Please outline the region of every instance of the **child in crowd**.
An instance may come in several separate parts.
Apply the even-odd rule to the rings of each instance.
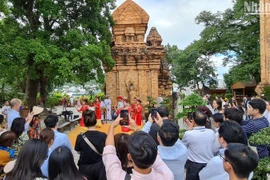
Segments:
[[[13,145],[13,144],[16,138],[16,134],[14,132],[10,131],[7,131],[2,134],[1,133],[0,140],[0,178],[1,180],[4,176],[5,175],[3,171],[4,166],[14,158],[14,153],[16,152],[12,149],[9,148]]]

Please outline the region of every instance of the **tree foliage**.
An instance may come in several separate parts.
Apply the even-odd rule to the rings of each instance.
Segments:
[[[201,41],[195,41],[184,50],[178,50],[177,46],[173,46],[167,45],[165,49],[166,49],[167,53],[166,57],[168,61],[172,63],[172,70],[173,80],[179,85],[180,89],[190,86],[199,88],[199,84],[201,84],[205,87],[211,87],[215,86],[216,82],[216,78],[215,67],[213,63],[210,59],[210,56],[203,54]]]
[[[270,127],[262,129],[260,132],[259,132],[252,135],[249,139],[249,143],[253,145],[253,144],[260,145],[264,145],[268,146],[269,149],[270,147]],[[269,167],[270,162],[270,158],[268,157],[267,157],[259,160],[259,163],[257,168],[255,169],[253,179],[264,180],[268,179],[267,178],[267,174],[268,176],[270,172],[270,165]]]
[[[245,13],[244,8],[245,2],[252,3],[251,0],[236,0],[233,7],[226,10],[224,12],[212,13],[208,11],[203,11],[197,16],[196,21],[199,24],[203,24],[206,28],[200,33],[201,37],[200,41],[205,45],[203,47],[206,54],[212,55],[217,53],[225,55],[224,61],[224,65],[229,63],[233,65],[233,68],[224,77],[226,83],[229,88],[232,83],[239,81],[253,81],[260,82],[260,50],[259,37],[260,33],[259,16],[256,16]],[[252,1],[259,4],[259,0]]]
[[[190,95],[185,97],[179,105],[182,105],[183,106],[183,110],[182,112],[177,114],[177,118],[179,119],[180,118],[187,117],[188,113],[189,112],[193,112],[197,111],[197,107],[200,106],[205,106],[206,104],[206,103],[203,99],[199,94],[194,93]]]
[[[75,81],[82,84],[92,79],[102,82],[104,81],[103,65],[106,71],[110,70],[114,64],[110,54],[110,48],[111,36],[110,27],[114,24],[109,10],[115,7],[114,0],[101,0],[97,1],[87,0],[79,0],[75,1],[69,0],[65,1],[45,0],[0,0],[0,12],[4,13],[4,17],[0,22],[0,75],[4,78],[7,83],[14,84],[19,89],[25,92],[27,102],[31,107],[39,90],[42,96],[46,96],[47,92],[55,86],[61,85],[65,82]]]

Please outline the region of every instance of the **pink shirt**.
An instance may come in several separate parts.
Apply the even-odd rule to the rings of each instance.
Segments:
[[[116,151],[115,146],[109,145],[105,147],[103,153],[103,161],[105,166],[106,172],[107,180],[124,180],[126,175],[126,171],[122,170],[121,163],[116,154]],[[131,180],[165,180],[163,179],[170,180],[174,180],[174,178],[173,174],[167,166],[162,160],[158,154],[156,160],[152,166],[152,171],[148,174],[141,174],[137,172],[133,170],[132,169]]]

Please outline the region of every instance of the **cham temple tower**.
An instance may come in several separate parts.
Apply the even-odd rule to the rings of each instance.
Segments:
[[[112,30],[113,36],[113,44],[111,50],[112,56],[116,63],[112,71],[106,73],[106,93],[112,100],[114,105],[116,105],[117,97],[120,95],[127,98],[132,103],[134,97],[139,97],[142,101],[143,106],[147,103],[147,96],[152,96],[155,100],[158,97],[165,97],[171,94],[172,87],[172,83],[168,65],[166,60],[164,47],[161,45],[162,39],[156,28],[152,27],[145,41],[145,35],[148,27],[149,15],[137,4],[131,0],[127,0],[115,10],[112,15],[115,22],[115,25]]]

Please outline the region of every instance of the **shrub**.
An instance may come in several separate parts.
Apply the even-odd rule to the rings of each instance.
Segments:
[[[206,104],[206,103],[202,97],[198,94],[196,93],[194,93],[190,95],[185,97],[179,105],[182,105],[183,106],[183,110],[182,112],[177,114],[177,118],[179,119],[187,116],[188,112],[194,112],[196,111],[198,106],[205,106]]]
[[[270,86],[267,86],[263,88],[263,92],[265,97],[266,97],[267,100],[270,100]]]
[[[54,93],[50,95],[47,97],[46,106],[50,108],[51,110],[57,105],[61,102],[62,98],[62,94],[61,92],[58,92]]]
[[[253,179],[262,180],[267,180],[267,173],[269,177],[270,171],[270,157],[266,157],[268,158],[263,158],[259,160],[259,163],[257,168],[255,169]],[[263,145],[267,145],[269,150],[270,150],[270,127],[266,128],[265,128],[259,132],[254,134],[249,138],[249,142],[250,144]]]
[[[179,139],[181,139],[182,140],[184,135],[187,130],[185,129],[181,129],[179,135]]]

